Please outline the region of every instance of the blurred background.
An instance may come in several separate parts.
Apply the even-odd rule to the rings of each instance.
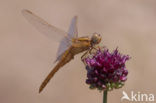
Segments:
[[[112,102],[121,103],[120,99],[122,96],[122,91],[126,91],[130,95],[130,91],[145,93],[151,93],[156,95],[156,84],[155,80],[156,66],[155,64],[156,52],[156,0],[0,0],[0,102],[3,103],[102,103],[102,93],[100,93],[96,90],[90,90],[85,82],[86,78],[86,71],[83,64],[80,60],[81,54],[77,55],[73,60],[62,68],[54,77],[40,95],[38,90],[41,83],[54,66],[53,62],[55,59],[59,43],[51,40],[40,33],[29,23],[25,19],[21,13],[21,9],[28,9],[35,13],[53,25],[67,31],[70,23],[71,18],[75,15],[78,15],[78,28],[79,36],[85,36],[97,32],[101,34],[103,38],[101,45],[104,45],[111,50],[115,49],[118,46],[121,53],[130,55],[132,59],[126,63],[129,72],[128,79],[125,86],[123,88],[109,92],[108,97],[108,103],[114,103]],[[124,101],[124,103],[128,103],[130,102]]]

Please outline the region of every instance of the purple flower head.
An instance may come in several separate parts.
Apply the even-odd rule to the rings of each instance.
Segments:
[[[128,71],[125,66],[126,61],[130,59],[131,58],[127,55],[123,55],[118,52],[118,49],[115,49],[112,53],[107,49],[102,47],[102,48],[98,50],[94,53],[90,54],[89,56],[84,59],[84,61],[86,65],[87,74],[87,78],[86,83],[89,84],[91,89],[97,88],[99,90],[112,90],[113,88],[118,89],[116,88],[121,88],[124,84],[124,83],[127,79]]]

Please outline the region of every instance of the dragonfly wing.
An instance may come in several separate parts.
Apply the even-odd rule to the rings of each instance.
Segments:
[[[64,31],[55,27],[55,26],[49,24],[41,18],[39,17],[35,14],[28,10],[22,10],[22,13],[25,18],[34,26],[37,28],[35,29],[39,29],[37,30],[44,34],[49,38],[51,38],[51,39],[56,41],[57,39],[57,41],[60,40],[61,42],[62,38],[66,37],[65,38],[69,37],[68,36],[68,33],[67,33]]]
[[[69,42],[67,38],[63,38],[60,44],[57,52],[57,56],[55,62],[56,62],[60,60],[64,52],[69,48],[71,44]]]
[[[64,52],[71,46],[72,42],[71,42],[73,38],[77,38],[78,37],[77,22],[77,16],[74,16],[71,21],[71,22],[68,32],[68,37],[67,38],[63,38],[59,46],[59,48],[57,54],[56,61],[55,62],[60,60]],[[69,40],[70,38],[70,44],[69,42],[68,38]]]
[[[72,18],[72,19],[68,32],[69,39],[70,38],[77,38],[78,36],[77,23],[77,18],[79,17],[75,16]]]

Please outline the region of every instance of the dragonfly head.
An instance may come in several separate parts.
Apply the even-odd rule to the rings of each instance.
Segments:
[[[101,42],[101,38],[102,38],[100,34],[96,33],[94,33],[91,38],[91,45],[95,45],[100,43]]]

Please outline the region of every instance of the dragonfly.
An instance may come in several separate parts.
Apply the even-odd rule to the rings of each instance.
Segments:
[[[85,56],[89,53],[94,49],[96,49],[96,45],[100,43],[102,38],[100,34],[96,33],[93,33],[92,36],[88,36],[78,37],[77,21],[78,17],[76,16],[73,17],[70,24],[68,32],[66,32],[52,25],[51,25],[41,18],[32,12],[28,10],[25,9],[21,11],[23,15],[32,25],[36,27],[36,29],[42,33],[49,38],[56,41],[56,40],[60,42],[60,43],[56,57],[55,63],[56,61],[57,63],[50,73],[48,75],[44,80],[40,86],[39,91],[39,93],[44,89],[47,84],[59,69],[72,60],[76,54],[78,54],[82,52],[86,52],[81,56],[81,60],[83,61]]]

